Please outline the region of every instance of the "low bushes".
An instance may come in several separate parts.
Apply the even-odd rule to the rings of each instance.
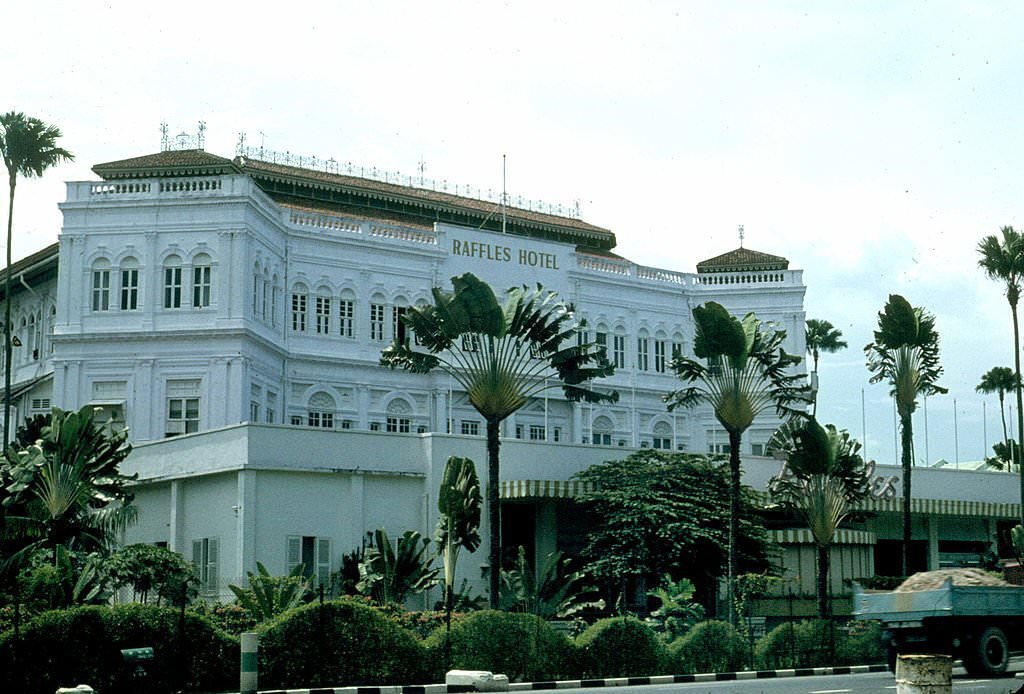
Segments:
[[[885,658],[881,638],[881,625],[874,621],[852,621],[842,627],[828,621],[816,620],[807,620],[796,623],[784,623],[773,629],[757,642],[755,649],[755,660],[759,668],[765,669],[872,664],[884,662]]]
[[[383,616],[374,608],[345,599],[323,603],[313,603],[290,610],[260,627],[259,675],[261,687],[273,688],[322,687],[372,684],[381,685],[421,683],[429,677],[423,648],[414,636]]]
[[[574,670],[572,644],[567,638],[558,633],[544,620],[532,614],[514,613],[487,610],[471,613],[452,625],[451,638],[451,668],[460,669],[485,670],[507,674],[511,681],[560,679],[570,676]],[[442,625],[424,641],[435,667],[435,676],[441,676],[448,667],[444,662],[445,629]]]
[[[144,688],[149,692],[160,693],[182,690],[216,691],[230,688],[237,680],[238,642],[204,618],[188,613],[185,618],[183,634],[180,628],[180,613],[172,608],[133,604],[113,607],[93,606],[44,613],[23,624],[15,652],[12,630],[0,637],[0,691],[30,694],[52,694],[58,687],[86,683],[107,694],[126,694],[139,691],[139,684],[131,679],[122,661],[120,649],[149,646],[154,648],[154,660],[148,668],[149,676]]]
[[[667,664],[667,649],[650,627],[634,617],[615,617],[598,621],[581,634],[577,640],[579,663],[584,677],[617,677],[640,676],[658,674]]]
[[[686,634],[671,645],[670,654],[673,663],[680,672],[692,673],[719,672],[741,670],[748,664],[748,646],[746,640],[736,629],[726,622],[712,620],[696,624]]]

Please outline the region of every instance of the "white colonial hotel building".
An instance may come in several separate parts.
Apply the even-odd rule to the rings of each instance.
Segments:
[[[482,420],[444,374],[412,375],[379,367],[380,351],[402,327],[397,319],[407,307],[428,302],[432,286],[450,287],[451,276],[471,271],[497,288],[538,281],[575,305],[618,369],[601,386],[619,391],[619,403],[595,406],[566,402],[555,389],[504,422],[502,454],[505,545],[524,544],[532,554],[579,547],[579,514],[572,511],[573,473],[641,447],[689,451],[723,450],[727,438],[708,409],[668,413],[661,396],[678,385],[667,365],[674,351],[692,349],[691,307],[714,299],[738,315],[751,311],[787,330],[787,350],[802,355],[805,285],[786,259],[742,247],[696,264],[696,273],[640,266],[615,254],[615,234],[573,217],[486,202],[466,194],[273,161],[272,155],[221,158],[197,149],[167,151],[93,167],[100,180],[68,183],[60,242],[18,262],[12,270],[14,331],[23,345],[14,349],[16,420],[56,405],[68,409],[92,402],[104,422],[129,428],[135,448],[125,467],[139,474],[139,519],[125,541],[164,543],[199,563],[207,595],[226,597],[258,559],[276,574],[301,561],[323,577],[373,529],[432,531],[436,520],[436,489],[445,460],[453,454],[470,456],[486,474]],[[1016,517],[1014,486],[997,473],[924,469],[914,475],[921,560],[932,565],[954,561],[995,536],[997,521]],[[836,547],[834,581],[874,573],[880,547],[901,536],[892,501],[879,500],[879,515],[844,533]],[[761,456],[776,422],[766,417],[744,435],[746,482],[762,490],[780,464]],[[809,536],[796,530],[778,530],[786,571],[811,587]],[[479,585],[483,551],[465,559],[461,573]]]

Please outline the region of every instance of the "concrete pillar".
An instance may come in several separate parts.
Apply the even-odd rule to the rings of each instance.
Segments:
[[[185,555],[185,540],[183,536],[184,514],[183,480],[173,480],[170,484],[170,503],[168,548],[172,551]]]
[[[896,669],[896,694],[952,694],[952,657],[945,655],[900,655],[897,660]]]
[[[928,537],[928,570],[935,570],[939,569],[939,550],[938,543],[940,518],[935,515],[925,517],[927,525]]]
[[[241,654],[240,671],[240,694],[256,694],[258,685],[258,634],[250,632],[245,632],[240,635]]]

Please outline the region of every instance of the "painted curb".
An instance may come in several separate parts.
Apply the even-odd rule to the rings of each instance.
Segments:
[[[844,666],[693,674],[552,681],[542,681],[510,684],[510,691],[525,691],[655,685],[764,679],[887,672],[887,665]],[[432,684],[408,686],[371,686],[274,690],[260,690],[259,694],[461,694],[474,691],[471,686]]]

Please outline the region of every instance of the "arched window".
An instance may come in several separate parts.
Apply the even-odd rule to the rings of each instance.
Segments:
[[[369,336],[371,341],[384,342],[385,306],[385,298],[376,294],[371,300],[370,307],[370,325]]]
[[[194,308],[208,308],[211,304],[212,282],[212,260],[209,255],[202,253],[196,255],[193,259],[192,273],[193,277],[192,288],[193,295],[192,304]]]
[[[646,331],[642,331],[638,334],[637,341],[637,368],[641,371],[648,371],[650,366],[650,339]]]
[[[669,363],[668,348],[668,342],[664,333],[660,332],[656,334],[654,341],[654,370],[658,373],[666,373]]]
[[[276,327],[276,323],[278,310],[278,299],[279,295],[282,290],[278,275],[274,274],[271,281],[270,293],[271,305],[269,314],[271,326]]]
[[[164,274],[164,290],[163,307],[166,309],[181,309],[182,281],[182,261],[180,257],[176,255],[170,255],[165,259],[163,268]]]
[[[653,449],[672,450],[672,444],[673,434],[671,426],[666,422],[660,421],[655,424],[653,431]]]
[[[291,298],[291,313],[292,317],[291,326],[292,331],[297,332],[306,332],[307,316],[308,290],[304,284],[298,283],[293,287]]]
[[[607,416],[600,416],[594,419],[592,426],[592,441],[594,445],[612,446],[613,423]]]
[[[101,311],[108,311],[110,307],[110,285],[111,267],[108,259],[99,259],[93,263],[91,288],[92,290],[91,300],[92,311],[96,312]]]
[[[310,397],[307,420],[308,426],[312,427],[333,429],[334,423],[335,402],[333,397],[329,394],[324,392],[318,392]]]
[[[47,348],[48,354],[53,354],[54,350],[53,334],[55,327],[57,311],[55,306],[51,306],[49,310],[49,316],[47,328],[47,339],[48,343]]]
[[[620,369],[625,367],[625,348],[626,338],[624,328],[617,327],[613,336],[612,353],[611,361],[616,369]]]
[[[120,310],[125,311],[133,311],[138,309],[139,277],[139,264],[137,260],[131,256],[122,260],[120,267]]]

